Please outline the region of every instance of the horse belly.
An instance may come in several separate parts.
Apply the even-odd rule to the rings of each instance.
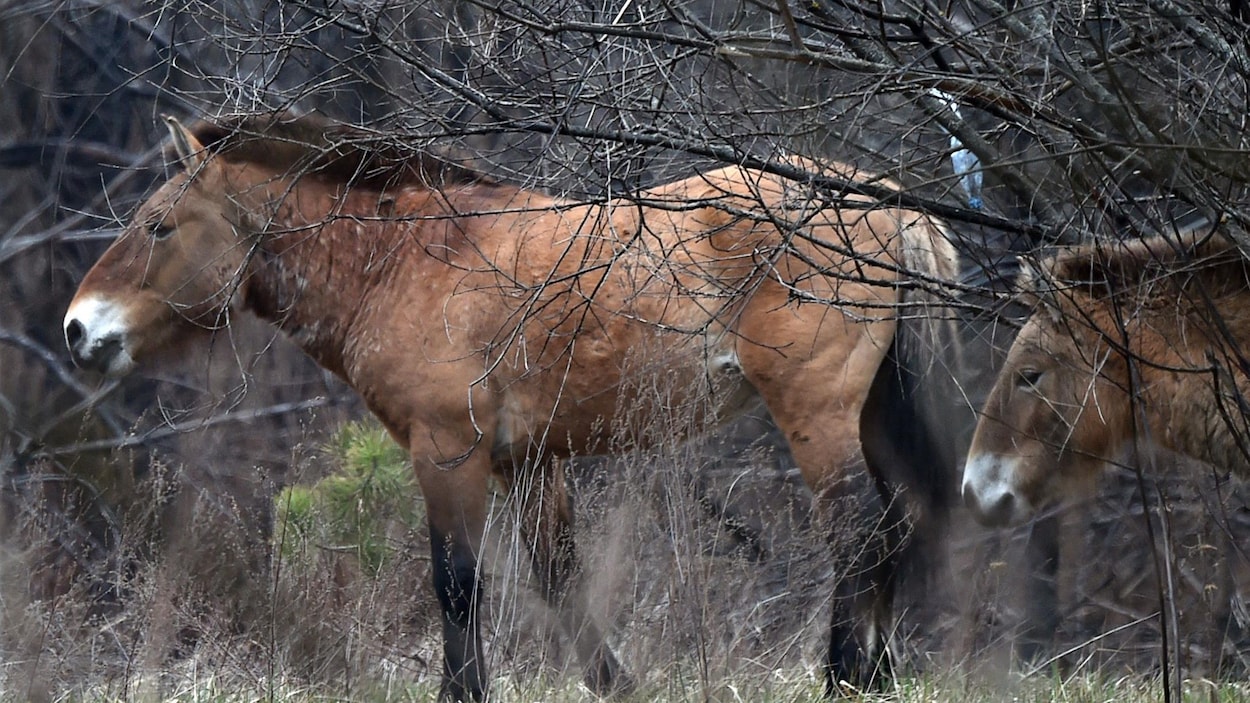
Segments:
[[[647,446],[661,439],[684,438],[740,416],[758,403],[759,393],[746,378],[736,354],[731,348],[708,353],[701,364],[646,365],[635,373],[625,373],[608,386],[595,389],[579,388],[568,379],[559,393],[535,393],[536,388],[520,383],[506,391],[499,405],[492,450],[496,459],[531,457],[537,448],[559,456],[612,453],[619,446]]]
[[[539,402],[537,397],[518,392],[512,392],[505,395],[496,416],[492,456],[497,460],[509,459],[523,461],[540,453],[564,457],[568,456],[610,453],[613,435],[619,433],[619,421],[616,416],[615,395],[608,404],[595,399],[578,402],[568,399],[552,402]]]

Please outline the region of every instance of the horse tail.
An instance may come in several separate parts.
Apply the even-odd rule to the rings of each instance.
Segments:
[[[888,570],[883,586],[888,599],[894,597],[894,585],[906,584],[906,593],[927,593],[945,588],[947,580],[941,576],[946,554],[945,539],[954,496],[961,447],[952,442],[975,415],[959,418],[958,380],[963,375],[957,367],[962,354],[949,284],[957,280],[958,260],[946,228],[937,220],[921,213],[900,211],[901,240],[894,261],[904,268],[895,335],[886,356],[873,379],[860,418],[860,435],[864,457],[881,502],[880,523]],[[953,417],[959,428],[948,427]]]
[[[944,516],[952,504],[959,471],[975,422],[975,409],[961,386],[963,353],[952,284],[959,279],[959,261],[950,230],[937,218],[916,212],[902,212],[904,218],[899,263],[905,270],[895,338],[870,394],[873,414],[860,423],[875,422],[878,428],[888,428],[889,456],[876,463],[889,482],[908,487],[908,492],[926,512]]]

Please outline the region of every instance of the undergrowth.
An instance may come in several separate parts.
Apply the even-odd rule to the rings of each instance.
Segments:
[[[1152,677],[1087,675],[1067,680],[1037,678],[990,681],[970,679],[951,672],[932,677],[901,679],[884,692],[854,694],[848,699],[868,703],[1098,703],[1163,700],[1160,680]],[[359,684],[351,693],[313,688],[297,682],[279,681],[247,686],[225,677],[206,677],[199,679],[139,685],[131,696],[86,690],[63,701],[154,701],[226,703],[263,700],[284,703],[309,703],[326,701],[361,702],[383,701],[401,703],[435,700],[438,691],[435,682],[413,683],[384,678]],[[684,686],[680,672],[674,670],[667,681],[656,682],[631,696],[612,700],[622,703],[813,703],[828,701],[814,677],[807,672],[790,670],[775,672],[765,680],[722,682],[712,689]],[[492,703],[576,703],[601,700],[581,685],[567,680],[553,686],[503,675],[494,680],[491,691]],[[1218,683],[1200,679],[1185,682],[1183,703],[1250,703],[1250,683]]]
[[[401,547],[395,538],[397,531],[408,533],[423,528],[426,517],[407,455],[375,421],[361,421],[347,424],[337,432],[328,447],[336,470],[310,486],[294,485],[281,490],[276,499],[276,528],[274,532],[279,547],[278,552],[288,568],[307,568],[310,552],[325,551],[354,555],[362,574],[376,577]]]

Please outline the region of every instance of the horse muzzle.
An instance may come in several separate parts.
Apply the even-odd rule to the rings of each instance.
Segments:
[[[1007,457],[995,454],[977,454],[969,456],[965,468],[962,489],[963,502],[980,524],[992,527],[1002,527],[1023,523],[1033,512],[1028,500],[1021,495],[1014,484],[1013,478],[1020,459],[1016,457]]]
[[[91,300],[73,304],[67,313],[64,324],[65,339],[74,364],[81,368],[96,371],[112,377],[124,376],[135,367],[134,361],[127,348],[125,327],[120,324],[122,317],[113,305]]]

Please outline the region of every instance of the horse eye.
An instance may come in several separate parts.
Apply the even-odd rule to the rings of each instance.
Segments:
[[[172,226],[162,223],[158,223],[151,226],[150,231],[151,236],[156,240],[163,240],[174,234],[174,229]]]
[[[1043,374],[1040,370],[1029,369],[1020,371],[1017,379],[1018,387],[1025,390],[1036,390],[1038,384]]]

